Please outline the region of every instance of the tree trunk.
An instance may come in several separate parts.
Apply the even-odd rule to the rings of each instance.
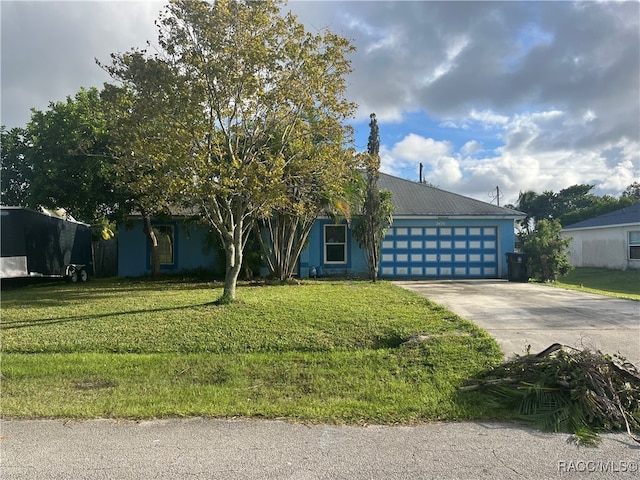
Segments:
[[[222,296],[225,301],[233,301],[236,297],[236,288],[237,282],[241,268],[242,260],[242,255],[241,248],[231,243],[226,249],[226,271],[224,285],[223,296]]]
[[[219,303],[228,303],[233,302],[236,298],[236,287],[238,278],[242,267],[243,251],[244,244],[243,239],[244,235],[242,222],[238,222],[234,227],[233,231],[224,236],[223,240],[226,257],[226,269],[223,294]]]
[[[160,272],[160,262],[158,244],[157,238],[153,229],[151,222],[151,216],[144,212],[142,213],[143,219],[143,229],[148,241],[150,247],[151,253],[151,273],[153,277],[159,276]]]
[[[317,215],[292,215],[279,212],[275,212],[272,217],[263,220],[261,224],[268,233],[268,239],[264,239],[260,230],[258,233],[262,252],[267,264],[270,274],[282,282],[289,280],[293,276],[298,261],[306,243],[307,239]]]

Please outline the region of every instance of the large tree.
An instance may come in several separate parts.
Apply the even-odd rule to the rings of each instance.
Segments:
[[[257,224],[264,260],[271,276],[282,281],[291,278],[295,272],[300,255],[307,243],[308,237],[314,223],[321,213],[332,214],[337,211],[342,216],[349,217],[350,211],[347,197],[351,182],[357,173],[355,155],[343,145],[346,139],[344,127],[338,125],[333,132],[315,118],[301,124],[299,128],[309,129],[309,135],[299,136],[285,149],[285,155],[291,159],[283,169],[281,181],[282,194],[280,202]]]
[[[391,191],[380,191],[377,185],[380,165],[379,148],[380,144],[379,133],[376,116],[372,113],[370,117],[370,134],[368,140],[368,149],[366,154],[362,156],[366,180],[364,194],[364,199],[361,214],[356,217],[353,227],[353,235],[366,253],[369,273],[369,277],[373,282],[377,281],[380,258],[380,250],[383,237],[392,220],[393,207],[391,201]]]
[[[160,274],[160,253],[158,236],[152,224],[152,219],[160,215],[169,215],[172,209],[180,205],[179,193],[184,180],[177,164],[184,156],[182,139],[180,135],[172,135],[167,133],[173,126],[165,121],[168,108],[181,108],[165,98],[161,82],[165,81],[169,72],[163,63],[145,59],[139,52],[126,58],[129,76],[137,81],[136,89],[126,86],[106,85],[102,95],[106,115],[110,119],[111,151],[113,158],[116,185],[127,193],[132,209],[141,215],[145,234],[151,255],[151,273],[153,277]]]
[[[558,192],[546,191],[541,194],[531,191],[521,192],[515,208],[527,214],[526,218],[522,221],[523,230],[527,233],[533,231],[536,222],[545,219],[557,219],[564,226],[601,215],[630,205],[639,201],[628,192],[633,192],[633,185],[628,186],[628,190],[619,199],[609,195],[599,196],[592,193],[594,185],[578,184],[563,189]]]
[[[221,0],[211,3],[205,1],[175,0],[168,5],[157,22],[159,30],[157,53],[151,56],[139,51],[115,55],[108,71],[118,80],[144,98],[148,98],[139,84],[147,78],[141,73],[133,76],[129,65],[133,55],[142,56],[162,79],[158,84],[159,91],[152,101],[170,106],[162,111],[160,123],[165,126],[168,142],[182,145],[175,175],[182,183],[180,190],[184,198],[200,208],[203,217],[219,235],[225,250],[226,272],[222,301],[232,301],[236,295],[236,285],[242,262],[243,248],[256,218],[269,212],[282,197],[282,180],[284,168],[297,157],[296,149],[286,149],[296,137],[304,138],[312,133],[301,127],[301,119],[318,117],[327,125],[339,125],[352,114],[353,105],[344,99],[345,77],[351,69],[346,56],[353,48],[347,40],[331,33],[309,34],[292,14],[281,15],[279,2],[269,0],[258,2]]]
[[[636,200],[636,201],[640,201],[640,182],[636,181],[629,185],[628,185],[622,195],[624,197],[629,197]]]
[[[126,197],[114,184],[112,157],[109,153],[110,136],[107,121],[103,113],[99,90],[94,88],[82,89],[62,102],[51,102],[48,109],[44,111],[33,109],[31,119],[25,129],[14,129],[2,135],[2,185],[3,201],[33,208],[41,206],[53,208],[62,207],[75,218],[94,225],[104,225],[107,220],[117,220],[126,208]]]
[[[3,205],[14,206],[26,206],[33,172],[32,166],[27,162],[26,155],[29,145],[27,131],[23,128],[14,128],[8,131],[4,127],[0,127],[0,202]]]

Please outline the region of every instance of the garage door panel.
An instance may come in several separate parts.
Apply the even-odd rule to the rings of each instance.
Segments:
[[[496,278],[498,270],[497,259],[497,227],[392,227],[388,232],[382,244],[380,275],[388,277],[416,277],[487,278]]]

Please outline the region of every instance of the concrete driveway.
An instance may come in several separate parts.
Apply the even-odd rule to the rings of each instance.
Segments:
[[[483,328],[497,340],[506,356],[525,353],[527,345],[531,345],[531,353],[537,353],[555,342],[579,348],[587,348],[611,354],[619,353],[640,369],[640,302],[566,290],[538,284],[509,282],[501,280],[438,280],[434,281],[398,281],[393,283],[424,296]]]

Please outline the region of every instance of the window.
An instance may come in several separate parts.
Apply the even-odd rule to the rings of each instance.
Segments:
[[[334,263],[332,264],[346,263],[346,225],[325,225],[324,229],[325,237],[325,263]]]
[[[153,227],[158,243],[159,257],[160,265],[174,265],[174,227],[170,225],[158,225]]]
[[[636,260],[640,260],[640,231],[629,231],[628,234],[629,243],[628,241],[629,249],[629,259]]]

